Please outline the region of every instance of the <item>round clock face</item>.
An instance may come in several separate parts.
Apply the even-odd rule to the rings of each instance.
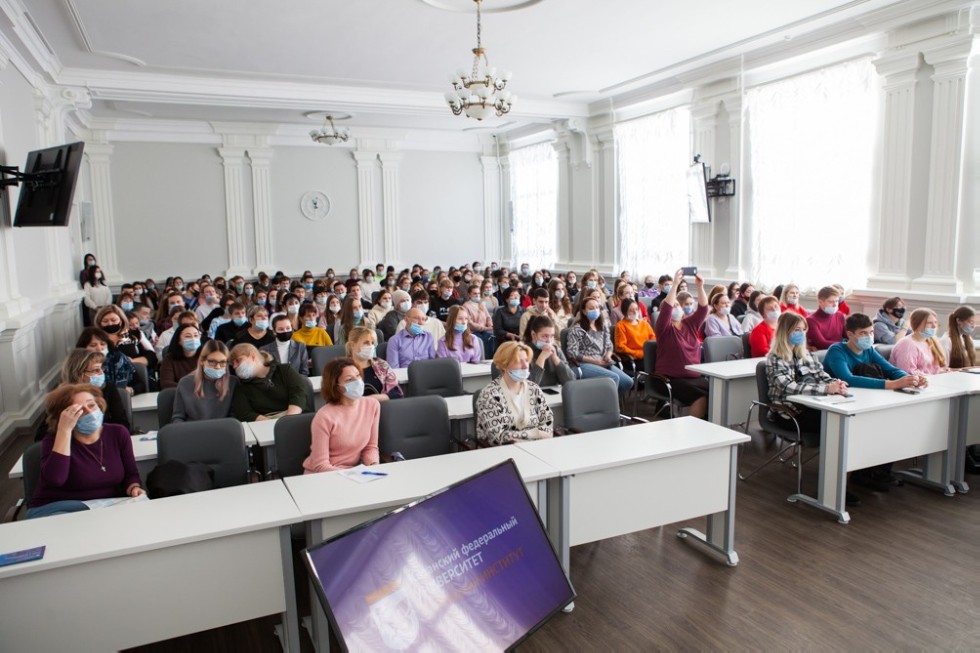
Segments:
[[[311,191],[304,194],[301,200],[301,210],[303,214],[307,219],[315,221],[324,219],[328,214],[330,210],[330,202],[327,196],[323,192],[317,191]]]

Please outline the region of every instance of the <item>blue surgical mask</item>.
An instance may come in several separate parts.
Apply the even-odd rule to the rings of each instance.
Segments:
[[[247,318],[241,317],[236,317],[238,318],[233,318],[233,323],[237,326],[244,326],[247,322]]]
[[[123,301],[120,305],[122,309],[122,310],[127,311],[127,312],[132,310],[135,304],[131,301]]]
[[[971,336],[975,333],[975,326],[971,324],[963,324],[958,326],[961,334]]]
[[[458,324],[458,323],[454,325],[454,330],[459,333],[462,333],[466,331],[468,325],[466,324]]]
[[[264,330],[268,329],[269,325],[269,320],[255,320],[255,328],[258,330]]]
[[[97,375],[89,375],[89,383],[94,386],[100,388],[105,387],[106,378],[105,374],[101,374]]]
[[[363,315],[363,310],[359,309],[353,312],[353,317],[355,321],[359,321],[362,319]]]
[[[305,328],[311,329],[315,327],[317,323],[316,320],[305,320],[303,324]]]
[[[304,284],[304,288],[308,291],[312,291],[314,286],[313,283],[306,283],[308,284]]]
[[[89,435],[95,433],[102,425],[104,416],[101,410],[97,408],[95,410],[80,417],[76,423],[76,427],[79,432],[85,435]]]
[[[478,303],[482,300],[481,299],[478,295],[477,297],[471,297],[470,300],[471,302]]]
[[[664,284],[663,291],[665,293],[669,293],[671,289],[671,284],[666,284],[665,286]]]
[[[858,337],[855,343],[858,349],[862,351],[865,351],[869,349],[873,346],[873,337],[871,335]]]
[[[597,282],[594,280],[590,280],[586,282],[586,287],[590,289],[593,289],[597,287]]]
[[[218,369],[205,366],[203,369],[203,372],[206,377],[211,380],[218,380],[225,376],[226,372],[225,368]]]
[[[520,305],[520,300],[514,299],[510,300],[508,300],[508,305],[512,307],[516,307]]]
[[[350,381],[344,384],[344,391],[347,398],[356,399],[363,397],[365,385],[363,380],[358,379],[356,380]]]
[[[800,332],[795,331],[790,334],[789,339],[790,343],[795,346],[799,346],[805,344],[806,340],[806,336],[805,332],[800,331]]]
[[[244,290],[245,295],[248,296],[252,296],[254,292],[254,289],[252,288],[248,288]]]
[[[201,344],[200,338],[191,338],[191,339],[182,341],[181,345],[184,350],[188,352],[196,351],[200,348]]]
[[[730,313],[730,308],[728,307],[723,307],[718,309],[719,314],[722,316],[728,316]]]
[[[529,369],[513,369],[507,371],[512,380],[518,382],[522,382],[527,380],[529,376]]]
[[[935,337],[936,333],[936,329],[930,327],[923,330],[921,335],[925,338],[931,338]]]
[[[256,367],[250,360],[242,360],[235,369],[237,376],[242,380],[246,381],[254,378],[256,373]]]
[[[416,336],[420,335],[424,331],[423,326],[413,322],[409,324],[408,328],[411,335]]]
[[[693,314],[694,310],[694,306],[692,305],[686,305],[683,307],[683,311],[686,316]]]
[[[592,309],[586,311],[586,316],[590,321],[594,321],[598,319],[601,313],[599,309]]]
[[[341,300],[345,299],[347,295],[346,291],[342,293],[337,293],[337,297]]]
[[[837,313],[839,308],[835,305],[830,305],[832,306],[827,306],[822,308],[822,309],[825,313],[829,315],[833,315]]]
[[[537,349],[541,350],[546,348],[550,346],[550,343],[548,343],[541,341],[535,341],[534,345]]]
[[[772,311],[767,311],[765,315],[766,319],[770,321],[777,321],[780,315],[780,310],[774,310]]]

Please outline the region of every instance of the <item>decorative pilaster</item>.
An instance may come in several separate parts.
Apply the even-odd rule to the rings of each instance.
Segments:
[[[969,35],[961,37],[943,46],[923,52],[925,61],[934,67],[932,78],[934,83],[930,164],[931,177],[929,191],[923,276],[915,280],[914,285],[916,289],[945,293],[959,293],[963,291],[963,282],[956,277],[958,259],[957,242],[961,225],[960,204],[963,159],[965,94],[967,77],[970,67],[969,59],[977,37]]]
[[[878,73],[884,77],[885,105],[883,130],[882,169],[879,224],[878,270],[869,280],[869,288],[903,289],[908,287],[908,238],[910,221],[914,155],[917,75],[921,62],[918,52],[902,52],[881,57],[873,61]]]
[[[376,192],[376,175],[378,167],[378,153],[356,150],[351,153],[356,163],[358,183],[358,214],[359,236],[359,267],[373,266],[372,259],[377,258],[375,247],[375,233],[374,226],[377,209],[375,200]]]
[[[383,212],[383,245],[384,261],[388,264],[400,267],[399,244],[399,208],[400,204],[399,181],[399,164],[404,155],[399,152],[381,152],[379,156],[382,172]],[[363,267],[373,267],[377,257],[368,259],[363,257],[362,262]]]
[[[500,216],[500,265],[513,265],[513,205],[509,149],[498,157],[500,173],[500,195],[501,199]]]
[[[487,261],[499,261],[502,256],[502,248],[501,237],[503,218],[500,199],[501,193],[501,178],[498,158],[494,156],[480,156],[483,175],[483,210],[484,232],[484,248],[483,259]]]
[[[716,155],[716,129],[719,100],[713,99],[691,109],[694,134],[694,152],[701,154],[702,160],[716,171],[721,164]],[[713,228],[712,223],[695,223],[690,225],[691,233],[691,261],[698,266],[702,277],[709,278],[714,277]]]
[[[571,195],[570,152],[569,139],[573,135],[566,133],[558,140],[553,143],[553,148],[557,154],[559,179],[558,191],[557,255],[559,261],[568,261],[570,257],[570,224],[572,219],[571,204]],[[548,265],[553,266],[557,261],[552,261]]]
[[[594,205],[591,240],[592,245],[591,262],[593,266],[612,265],[615,259],[616,237],[609,239],[606,234],[619,234],[617,220],[617,189],[615,151],[615,142],[612,126],[595,133],[594,161],[596,169],[593,178],[594,189],[593,200]]]
[[[274,152],[269,148],[249,148],[247,152],[251,170],[255,243],[255,267],[251,274],[256,275],[261,271],[276,268],[274,257],[274,237],[271,183],[271,160]],[[240,273],[229,269],[226,275],[233,276]]]
[[[93,213],[95,250],[97,261],[109,283],[120,283],[124,280],[118,269],[116,242],[115,234],[110,163],[114,147],[105,141],[104,135],[93,135],[92,139],[85,144],[84,155],[88,162]]]
[[[737,192],[734,197],[728,198],[729,246],[728,266],[725,272],[725,279],[740,280],[745,279],[744,248],[746,236],[741,213],[743,192]],[[743,97],[741,91],[725,96],[723,100],[729,117],[729,152],[738,154],[729,160],[730,175],[737,180],[742,179],[742,162],[744,155],[742,139],[742,115]],[[717,203],[715,208],[721,208]]]
[[[245,275],[249,273],[245,231],[246,223],[244,200],[244,185],[243,181],[244,169],[245,147],[219,147],[217,151],[222,160],[224,172],[224,181],[227,240],[229,259],[229,265],[226,275],[231,276],[238,274]]]

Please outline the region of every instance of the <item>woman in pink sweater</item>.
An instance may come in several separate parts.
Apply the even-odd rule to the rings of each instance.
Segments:
[[[890,364],[912,375],[930,375],[948,372],[948,363],[945,353],[936,336],[939,322],[935,312],[927,308],[919,308],[912,312],[909,320],[913,333],[908,337],[902,338],[894,347],[890,356]]]
[[[306,474],[350,468],[360,463],[373,466],[379,462],[378,438],[380,410],[380,402],[369,399],[363,399],[364,383],[360,370],[351,358],[338,358],[328,363],[324,370],[321,393],[326,403],[314,416],[311,427],[311,454],[302,464]]]

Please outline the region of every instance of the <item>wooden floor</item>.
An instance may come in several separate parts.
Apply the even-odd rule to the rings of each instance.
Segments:
[[[847,650],[977,651],[980,645],[980,476],[967,477],[977,488],[969,494],[946,497],[939,492],[906,485],[882,495],[856,488],[863,505],[850,509],[851,523],[843,526],[828,514],[784,500],[794,487],[795,473],[788,465],[773,465],[748,481],[738,483],[735,541],[741,563],[733,569],[708,557],[676,537],[679,524],[572,548],[571,578],[578,595],[573,613],[556,615],[522,646],[521,651],[635,651]],[[269,617],[134,649],[143,652],[279,651],[273,628],[278,619]],[[0,456],[0,507],[5,511],[20,494],[20,484],[6,480],[6,472],[29,441],[24,438]],[[762,460],[768,445],[758,433],[743,454],[745,465]],[[301,612],[309,612],[305,580],[298,576]],[[816,460],[806,468],[805,487],[814,488]],[[314,650],[303,632],[303,651]],[[702,528],[702,521],[684,523]]]

